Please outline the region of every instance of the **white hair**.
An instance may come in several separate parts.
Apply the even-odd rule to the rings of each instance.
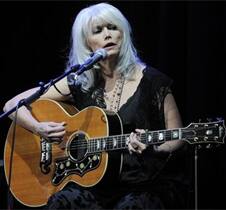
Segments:
[[[92,52],[87,43],[87,37],[90,32],[92,23],[95,21],[102,21],[116,25],[118,29],[122,32],[122,42],[118,58],[118,62],[116,65],[116,70],[124,76],[129,78],[132,74],[137,63],[138,62],[142,63],[137,55],[137,52],[132,42],[131,37],[131,27],[129,23],[122,13],[115,7],[107,3],[100,3],[88,7],[80,11],[76,17],[72,28],[71,41],[71,47],[67,67],[69,68],[77,64],[81,64],[89,57]],[[87,90],[94,85],[95,75],[96,77],[98,67],[96,64],[93,69],[84,73],[78,77],[82,85],[83,89]]]

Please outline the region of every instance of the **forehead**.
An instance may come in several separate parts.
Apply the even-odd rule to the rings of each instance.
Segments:
[[[91,19],[89,23],[89,27],[92,28],[96,28],[97,27],[106,25],[110,23],[111,24],[113,24],[113,21],[107,20],[105,20],[101,18],[93,18],[95,19]]]

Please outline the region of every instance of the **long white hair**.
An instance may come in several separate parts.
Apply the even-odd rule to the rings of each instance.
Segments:
[[[137,63],[141,63],[131,39],[131,27],[129,23],[122,13],[115,7],[107,3],[100,3],[88,7],[80,11],[76,17],[72,27],[71,42],[71,47],[68,60],[67,67],[68,68],[77,64],[81,64],[89,57],[92,52],[87,43],[87,37],[91,30],[91,26],[94,21],[101,21],[109,23],[116,25],[118,29],[122,32],[122,42],[116,66],[116,70],[124,76],[129,78],[132,74]],[[98,65],[95,65],[92,70],[87,71],[77,78],[79,82],[80,81],[84,90],[88,90],[90,87],[94,86],[94,82],[97,74]]]

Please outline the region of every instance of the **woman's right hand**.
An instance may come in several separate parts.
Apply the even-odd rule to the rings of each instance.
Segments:
[[[63,137],[66,132],[65,128],[66,124],[65,122],[58,123],[54,122],[38,122],[34,128],[34,132],[38,135],[42,137],[50,142],[56,142],[60,143],[62,141]]]

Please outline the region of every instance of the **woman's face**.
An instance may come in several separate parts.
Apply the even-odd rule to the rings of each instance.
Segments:
[[[119,53],[122,41],[122,33],[118,28],[117,26],[109,23],[99,22],[95,21],[91,26],[91,32],[88,36],[87,41],[88,45],[91,49],[93,52],[100,48],[102,48],[106,50],[108,55],[108,57],[115,55],[118,55]]]

